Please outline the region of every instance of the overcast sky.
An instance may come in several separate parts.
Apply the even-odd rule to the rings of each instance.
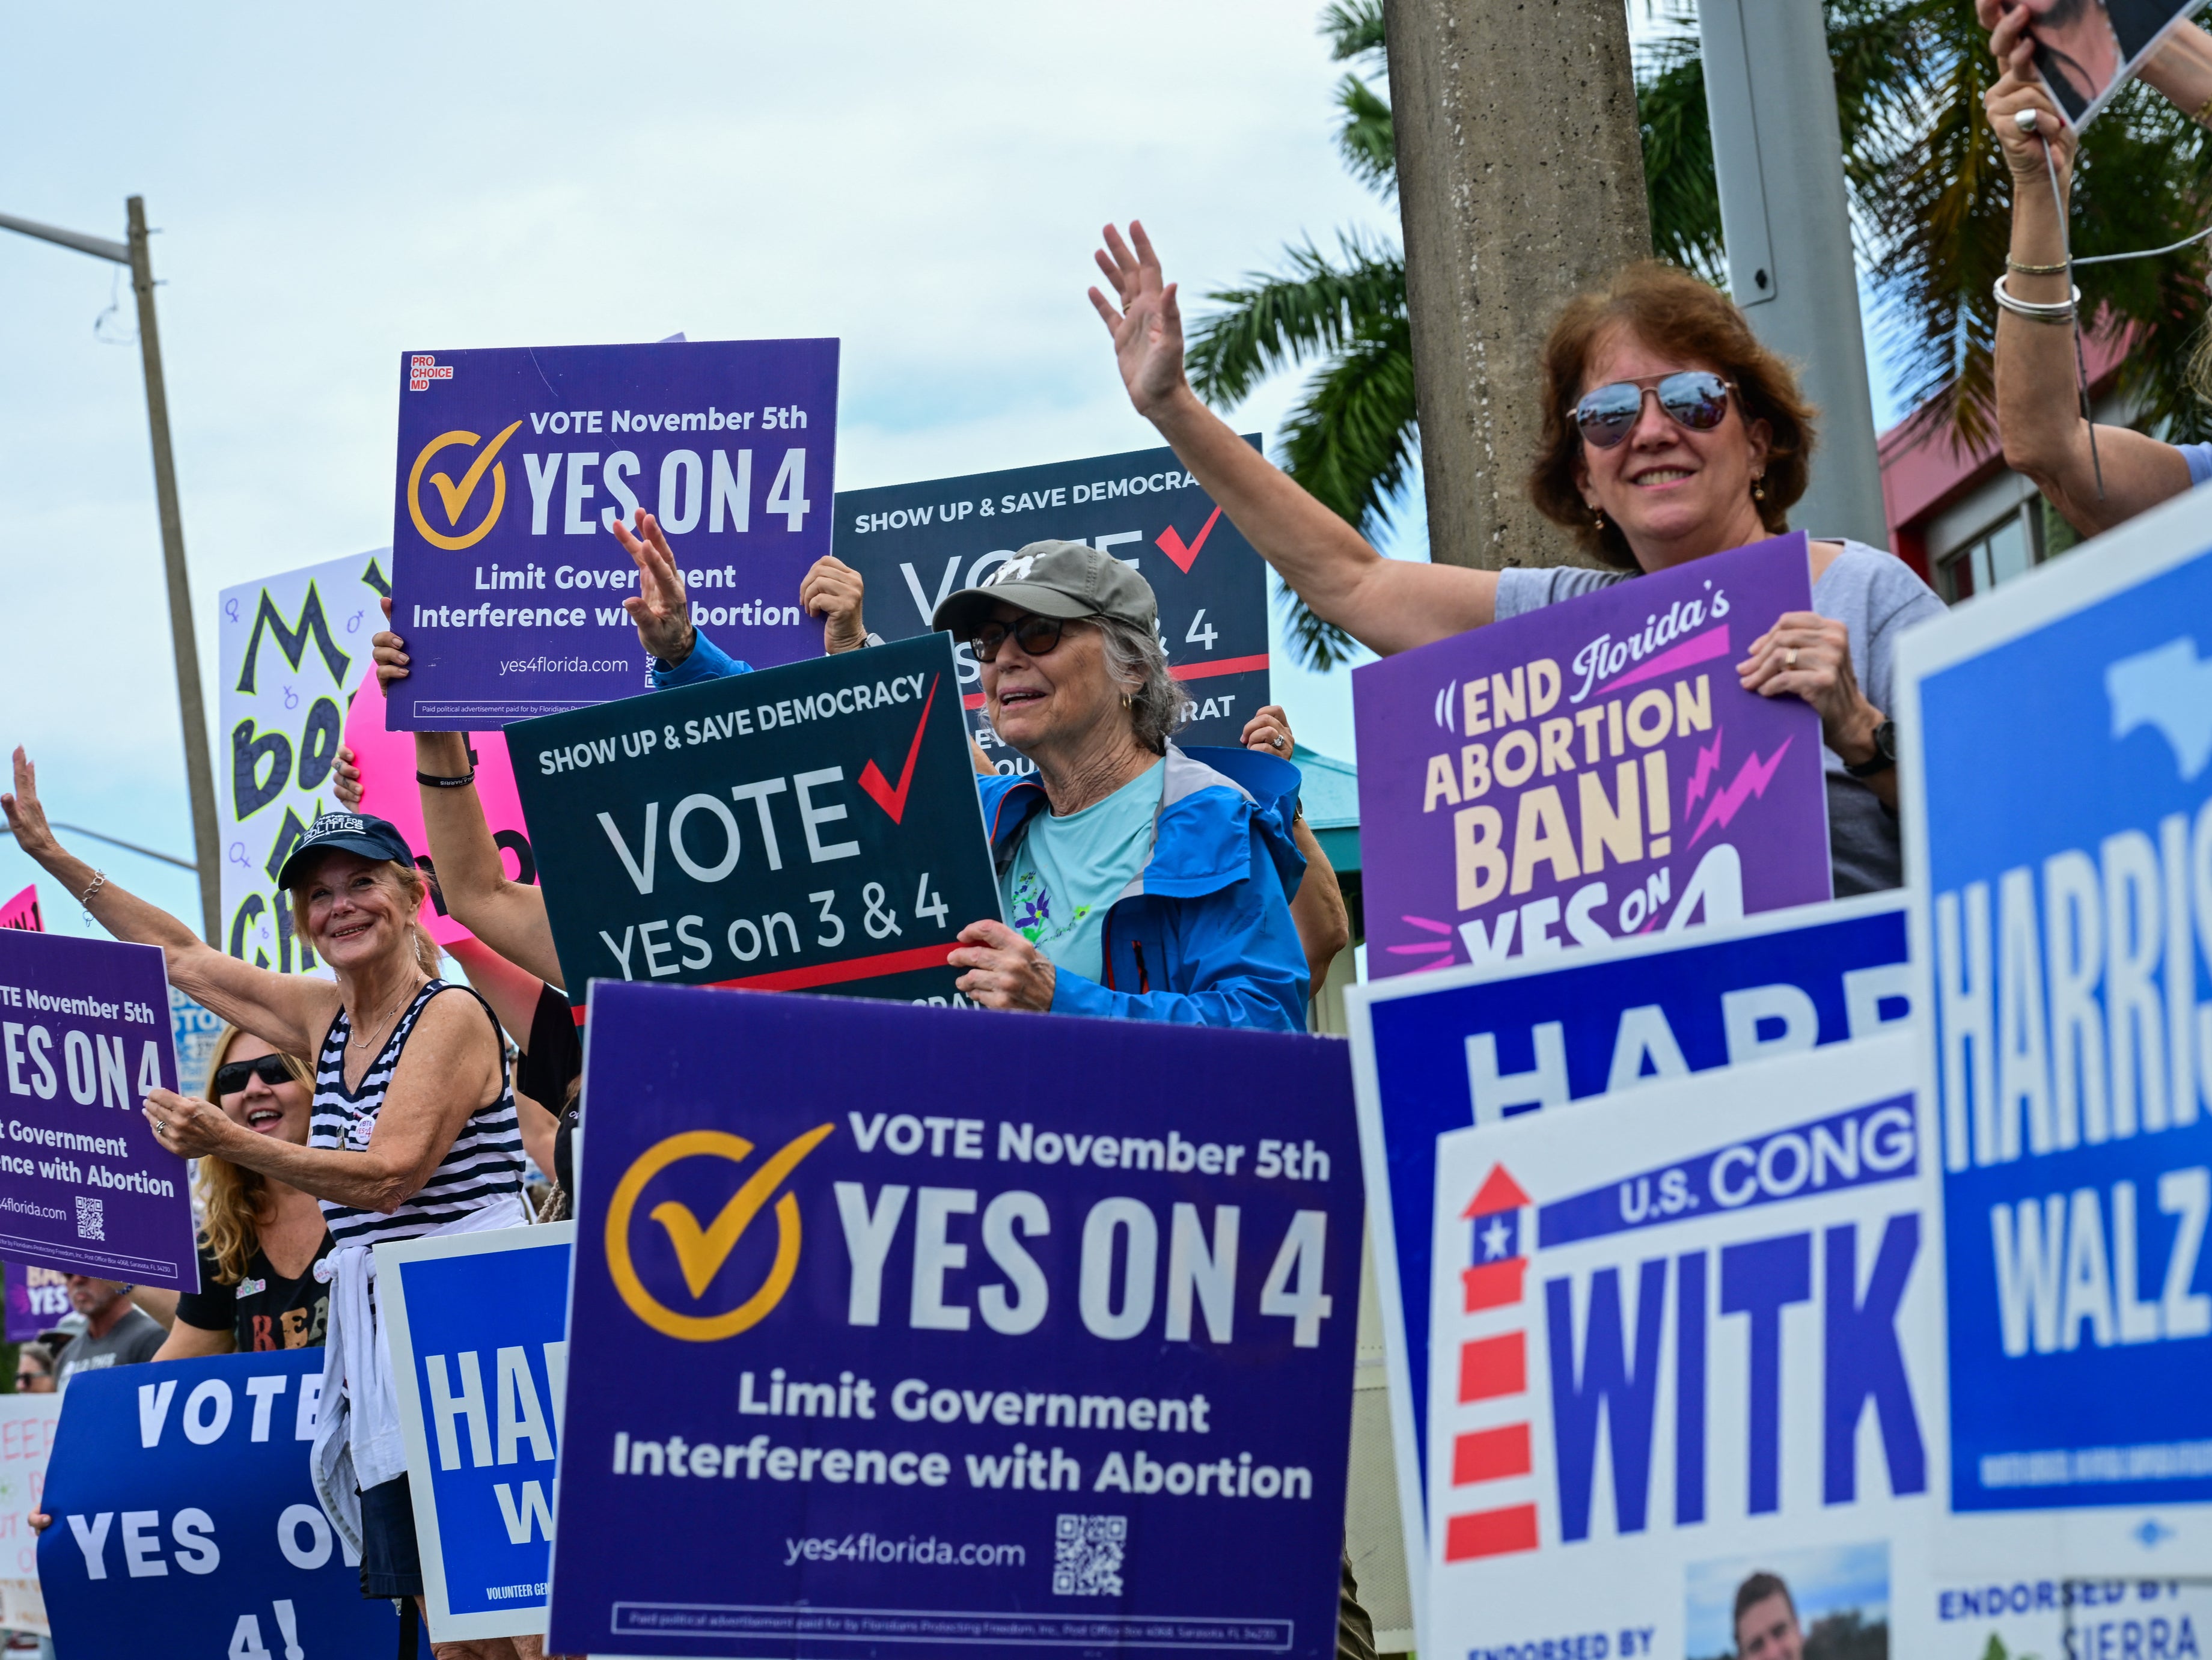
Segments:
[[[842,338],[839,483],[852,488],[1056,460],[1155,442],[1127,404],[1085,289],[1101,222],[1139,214],[1192,295],[1274,262],[1284,241],[1353,227],[1395,237],[1395,213],[1348,179],[1329,140],[1335,65],[1314,27],[1319,7],[1267,0],[1126,0],[1120,6],[637,3],[613,11],[551,1],[528,8],[27,8],[0,9],[0,55],[14,71],[0,117],[0,211],[120,239],[126,195],[148,198],[186,539],[210,711],[216,708],[213,615],[222,587],[389,542],[395,424],[393,354],[410,349],[835,334]],[[189,855],[191,842],[134,315],[118,267],[0,233],[0,500],[13,532],[0,548],[0,742],[30,745],[54,816]],[[1352,757],[1346,684],[1297,673],[1279,648],[1276,685],[1305,742]],[[116,854],[113,875],[196,916],[189,876]],[[1267,386],[1232,418],[1273,438],[1292,380]],[[0,898],[36,873],[0,839]]]

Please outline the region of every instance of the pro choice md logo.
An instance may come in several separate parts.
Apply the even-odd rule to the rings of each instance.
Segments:
[[[432,438],[415,459],[408,479],[406,504],[416,532],[430,544],[447,550],[462,550],[479,542],[495,525],[503,508],[507,490],[503,464],[497,459],[500,450],[523,423],[519,418],[483,446],[478,433],[456,429]],[[421,493],[425,467],[441,450],[459,447],[475,450],[458,484],[443,470],[431,475],[429,483],[435,489],[447,532],[434,530],[425,511]],[[459,527],[487,471],[492,475],[489,508],[473,528],[464,532]]]
[[[647,1287],[631,1256],[631,1235],[636,1206],[650,1181],[665,1169],[690,1158],[713,1158],[743,1166],[755,1150],[752,1142],[723,1131],[681,1132],[652,1146],[632,1164],[616,1189],[605,1228],[610,1275],[626,1305],[651,1329],[685,1341],[708,1342],[735,1335],[758,1323],[776,1307],[793,1280],[801,1248],[801,1218],[796,1195],[787,1191],[775,1199],[776,1248],[774,1261],[763,1282],[749,1298],[723,1312],[679,1313]],[[793,1139],[744,1181],[708,1226],[702,1228],[689,1207],[672,1198],[653,1205],[645,1219],[665,1230],[691,1304],[703,1298],[747,1227],[798,1165],[835,1128],[825,1122]]]

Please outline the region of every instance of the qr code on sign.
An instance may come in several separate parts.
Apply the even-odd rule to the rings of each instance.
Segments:
[[[104,1241],[104,1202],[103,1199],[80,1195],[76,1198],[77,1237],[83,1239]]]
[[[1055,1596],[1121,1596],[1123,1590],[1121,1570],[1128,1535],[1127,1517],[1062,1515],[1057,1517],[1053,1592]]]

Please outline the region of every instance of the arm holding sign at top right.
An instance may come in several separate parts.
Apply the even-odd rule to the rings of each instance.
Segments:
[[[2000,309],[1995,351],[1997,417],[2007,465],[2028,477],[2073,527],[2094,536],[2188,489],[2196,480],[2185,450],[2124,427],[2099,424],[2093,441],[2079,396],[2075,317],[2027,315]],[[2003,73],[1985,94],[1985,112],[2012,176],[2012,230],[2003,294],[2023,304],[2065,306],[2073,291],[2058,196],[2069,194],[2078,140],[2036,73],[2026,9],[2003,10],[2001,0],[1977,0],[1978,16],[1991,31],[1990,49]],[[2202,31],[2185,22],[2142,75],[2202,121],[2212,109],[2212,45]],[[2204,469],[2212,472],[2212,452],[2205,453]]]

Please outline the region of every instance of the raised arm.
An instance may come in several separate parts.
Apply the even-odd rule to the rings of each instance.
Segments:
[[[0,806],[21,848],[58,882],[117,939],[161,946],[171,982],[198,1003],[279,1049],[307,1055],[315,1053],[340,1003],[336,985],[312,976],[274,973],[228,956],[201,940],[185,922],[131,893],[64,848],[54,836],[38,798],[34,768],[20,745],[13,753],[15,792],[0,795]]]
[[[2032,480],[2077,532],[2094,536],[2190,488],[2187,462],[2174,447],[2121,426],[2098,425],[2093,456],[2089,424],[2081,413],[2074,324],[1999,311],[1995,353],[1997,418],[2006,462]],[[2010,170],[2013,204],[2007,291],[2016,301],[2063,303],[2072,291],[2059,196],[2069,192],[2077,138],[2033,70],[2033,44],[2024,33],[2032,15],[2023,8],[2000,14],[1998,0],[1976,0],[1980,16],[1993,27],[1990,47],[2004,73],[1985,95],[1985,111]],[[2033,110],[2034,130],[2021,128],[2018,117]]]
[[[1184,465],[1251,544],[1314,612],[1382,655],[1405,650],[1494,620],[1495,574],[1382,557],[1351,526],[1248,445],[1196,397],[1185,375],[1183,337],[1176,285],[1164,283],[1160,263],[1140,222],[1132,222],[1127,242],[1111,224],[1103,231],[1107,247],[1095,255],[1120,304],[1093,287],[1089,296],[1113,337],[1117,362],[1133,406],[1158,429]]]
[[[1336,873],[1300,809],[1291,825],[1292,840],[1306,860],[1305,876],[1290,902],[1292,921],[1308,962],[1310,995],[1318,995],[1334,958],[1352,943],[1348,910]],[[1262,707],[1248,723],[1240,738],[1243,747],[1289,759],[1296,745],[1284,707],[1273,704]]]
[[[437,994],[422,1012],[404,1049],[367,1146],[360,1152],[296,1146],[237,1126],[215,1104],[160,1090],[149,1096],[146,1116],[164,1127],[163,1142],[183,1158],[219,1156],[335,1203],[389,1213],[421,1189],[453,1145],[471,1114],[495,1098],[501,1087],[501,1057],[497,1036],[471,997],[455,992]]]
[[[508,879],[475,786],[419,785],[427,839],[441,897],[449,915],[499,956],[556,987],[565,988],[541,888]],[[471,774],[465,736],[452,733],[416,733],[416,740],[417,773],[425,777],[459,778]]]

